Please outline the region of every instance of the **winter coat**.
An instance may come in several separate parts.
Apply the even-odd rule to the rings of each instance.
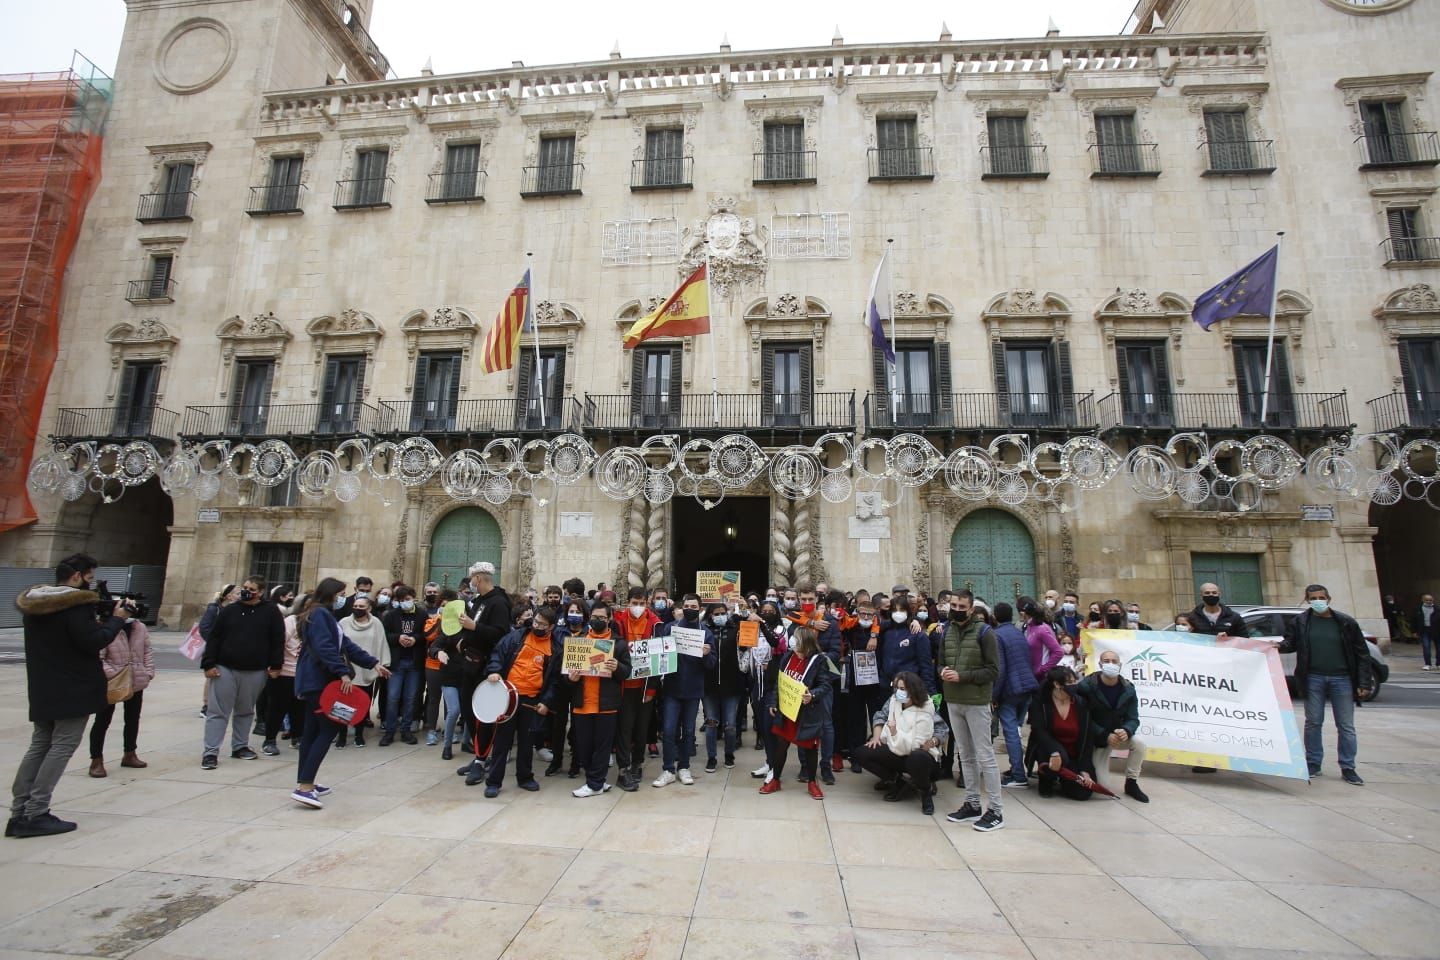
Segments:
[[[1000,668],[992,689],[992,702],[999,703],[1016,697],[1030,695],[1040,686],[1033,672],[1030,647],[1023,632],[1012,623],[1003,623],[995,628],[996,646],[1000,661]]]
[[[819,738],[826,721],[830,717],[833,693],[836,679],[827,665],[827,658],[822,653],[806,665],[801,681],[813,697],[811,703],[801,705],[796,722],[795,741],[813,740]],[[791,656],[787,654],[776,658],[773,676],[777,678],[769,687],[765,696],[766,709],[775,711],[772,717],[773,722],[778,723],[786,719],[778,713],[778,675]]]
[[[935,668],[929,636],[922,631],[918,633],[911,633],[909,620],[898,624],[891,621],[882,629],[877,650],[879,672],[883,684],[889,686],[898,673],[909,671],[917,673],[925,683],[927,688],[932,694],[939,691],[936,681]]]
[[[1433,607],[1427,617],[1423,605],[1416,608],[1410,622],[1413,630],[1416,634],[1427,633],[1432,637],[1440,637],[1440,606]]]
[[[155,676],[156,672],[152,648],[147,628],[139,620],[130,622],[101,653],[102,667],[107,681],[118,675],[127,665],[131,667],[132,688],[136,693],[144,690]]]
[[[414,610],[407,612],[395,607],[386,611],[380,619],[385,632],[388,649],[389,666],[393,670],[403,661],[409,660],[416,669],[423,671],[425,667],[426,649],[424,638],[425,615],[418,607]],[[400,640],[401,635],[411,636],[415,642],[408,648],[401,645]]]
[[[198,624],[198,630],[203,639],[209,640],[216,619],[223,606],[217,601],[211,601],[206,607]]]
[[[113,642],[126,622],[112,616],[102,622],[95,616],[96,592],[63,585],[39,585],[29,588],[15,601],[22,613],[30,721],[39,722],[78,718],[99,712],[107,705],[105,675],[98,655]]]
[[[563,660],[564,636],[552,627],[550,638],[550,651],[544,664],[542,687],[537,699],[550,708],[554,708],[562,676],[560,669]],[[483,672],[484,676],[497,674],[508,680],[510,672],[518,655],[523,648],[529,632],[528,628],[516,628],[497,644]]]
[[[468,602],[466,612],[475,623],[475,627],[461,632],[458,648],[464,661],[463,668],[467,675],[478,674],[488,661],[495,645],[513,629],[512,605],[507,593],[497,585],[489,593]]]
[[[1374,688],[1373,664],[1360,626],[1354,618],[1332,609],[1331,613],[1340,626],[1342,648],[1356,704],[1361,703],[1358,690]],[[1296,682],[1303,692],[1308,679],[1311,656],[1309,630],[1314,614],[1308,608],[1287,625],[1284,639],[1279,649],[1281,653],[1296,653],[1294,675]]]
[[[378,662],[387,662],[390,652],[384,625],[372,614],[365,626],[357,624],[352,615],[339,620],[338,627],[349,640]],[[373,668],[368,668],[363,665],[355,670],[355,682],[362,685],[369,685],[377,678]]]
[[[1138,694],[1133,684],[1121,676],[1118,680],[1121,690],[1115,706],[1111,707],[1102,690],[1103,682],[1101,673],[1093,673],[1078,684],[1076,688],[1088,702],[1093,742],[1097,747],[1105,745],[1110,735],[1117,729],[1124,729],[1129,737],[1134,737],[1139,727]]]
[[[702,627],[698,620],[693,627],[703,629],[705,637],[704,642],[710,646],[710,653],[698,658],[681,654],[677,656],[677,671],[664,677],[661,688],[661,696],[681,700],[699,700],[703,698],[707,673],[718,669],[717,654],[718,644],[713,632],[708,626]],[[693,626],[687,623],[683,621],[659,625],[656,636],[669,636],[676,626]]]
[[[945,703],[960,705],[982,705],[990,703],[993,686],[999,674],[999,663],[994,630],[982,620],[973,617],[962,623],[957,621],[950,624],[942,641],[939,663],[942,668],[948,667],[957,671],[959,677],[958,681],[942,681]]]
[[[1222,603],[1218,620],[1212,625],[1204,611],[1204,607],[1202,602],[1193,609],[1190,616],[1194,626],[1194,631],[1201,634],[1214,635],[1225,634],[1238,637],[1248,636],[1248,630],[1241,615]]]
[[[314,609],[302,629],[302,648],[297,664],[294,688],[296,697],[304,699],[317,697],[331,681],[355,675],[355,665],[372,671],[381,661],[345,637],[330,610]]]
[[[221,609],[215,620],[202,655],[200,667],[207,670],[219,666],[238,671],[255,671],[281,668],[284,657],[284,626],[283,617],[273,603],[262,600],[252,604],[237,601]]]
[[[1051,755],[1062,748],[1051,732],[1056,713],[1053,698],[1041,688],[1032,700],[1029,714],[1031,729],[1026,756],[1027,763],[1042,765],[1048,764]],[[1096,775],[1093,756],[1095,742],[1088,701],[1072,687],[1071,694],[1072,710],[1078,711],[1079,740],[1076,755],[1069,757],[1068,768],[1075,773],[1088,773],[1093,779]]]
[[[706,671],[704,691],[706,696],[722,697],[741,696],[745,690],[745,678],[741,670],[741,659],[750,652],[738,647],[739,622],[733,618],[724,628],[709,627],[715,638],[715,667]]]
[[[888,722],[881,728],[880,739],[882,744],[889,747],[896,756],[904,756],[923,748],[923,744],[934,737],[936,711],[933,702],[928,698],[923,699],[917,704],[908,704],[902,709],[892,695],[890,699],[889,717],[896,719],[896,730],[892,733]],[[939,746],[927,750],[932,759],[938,760],[940,756]]]
[[[1043,681],[1049,670],[1058,665],[1064,655],[1052,629],[1049,625],[1040,620],[1033,620],[1025,628],[1025,635],[1030,652],[1030,660],[1032,672],[1037,681]]]
[[[599,710],[603,713],[618,712],[621,700],[623,681],[629,678],[632,668],[628,645],[623,638],[612,636],[615,642],[612,656],[617,662],[617,667],[611,677],[590,678],[583,676],[573,683],[564,673],[558,675],[557,696],[568,700],[572,712],[584,706],[584,692],[587,679],[599,679]],[[679,657],[681,661],[695,658]]]

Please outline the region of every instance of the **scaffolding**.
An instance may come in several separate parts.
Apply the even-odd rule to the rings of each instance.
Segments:
[[[58,349],[62,287],[66,265],[78,237],[85,209],[99,179],[103,130],[111,104],[114,81],[77,52],[68,71],[0,76],[0,534],[37,519],[25,487],[48,384]]]

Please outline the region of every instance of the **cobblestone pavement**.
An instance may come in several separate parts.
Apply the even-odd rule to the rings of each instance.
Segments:
[[[870,777],[845,772],[820,804],[790,780],[776,796],[760,797],[748,772],[761,757],[746,745],[732,770],[697,774],[696,783],[576,800],[563,773],[529,795],[508,784],[494,801],[465,786],[434,746],[332,750],[321,777],[335,789],[322,812],[302,808],[287,799],[295,775],[294,753],[200,770],[199,676],[164,670],[146,693],[140,740],[145,771],[119,768],[120,718],[110,728],[108,780],[90,779],[83,745],[57,792],[56,811],[81,827],[62,837],[0,841],[0,957],[77,956],[258,960],[318,957],[613,958],[803,957],[1164,960],[1440,956],[1440,710],[1366,707],[1358,712],[1362,789],[1342,783],[1333,760],[1334,726],[1327,726],[1327,770],[1315,784],[1153,765],[1143,780],[1153,802],[1041,800],[1033,791],[1005,791],[1005,830],[987,835],[943,819],[960,801],[953,786],[942,788],[935,817],[922,817],[918,802],[882,803]],[[0,665],[0,776],[10,777],[29,737],[22,666]],[[1419,672],[1413,657],[1395,657],[1397,689],[1440,706],[1440,675]]]

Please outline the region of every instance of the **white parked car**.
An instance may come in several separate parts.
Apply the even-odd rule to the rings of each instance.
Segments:
[[[1284,637],[1287,627],[1304,609],[1296,607],[1262,606],[1239,605],[1232,608],[1243,617],[1251,637]],[[1373,670],[1376,682],[1366,701],[1374,700],[1378,695],[1380,687],[1389,678],[1389,667],[1385,656],[1375,636],[1367,631],[1362,632],[1371,657]],[[1281,658],[1292,699],[1301,696],[1294,683],[1294,673],[1296,657],[1295,653],[1281,653]]]

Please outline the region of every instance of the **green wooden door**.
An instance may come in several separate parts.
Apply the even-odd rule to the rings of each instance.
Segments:
[[[969,515],[956,526],[951,543],[952,589],[966,588],[992,605],[1002,600],[1012,601],[1020,595],[1036,596],[1036,566],[1033,540],[1024,524],[1011,514],[996,509],[982,509]]]
[[[497,583],[501,583],[501,535],[497,522],[486,510],[476,507],[465,507],[447,514],[436,527],[431,537],[430,564],[428,578],[444,587],[458,588],[466,576],[469,566],[478,561],[488,561],[495,565]]]
[[[1200,596],[1200,586],[1205,583],[1214,583],[1220,586],[1223,603],[1229,606],[1240,604],[1260,604],[1264,603],[1258,554],[1230,554],[1192,553],[1192,570],[1196,597]]]

